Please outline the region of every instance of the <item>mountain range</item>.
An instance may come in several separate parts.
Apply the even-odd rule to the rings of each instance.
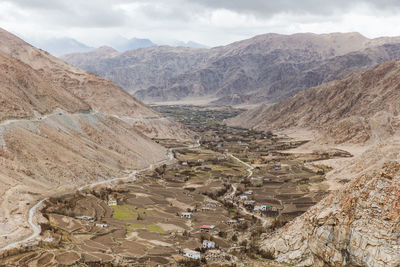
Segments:
[[[191,49],[179,47],[155,47],[118,53],[111,52],[106,55],[101,50],[98,57],[93,53],[82,53],[63,56],[63,59],[72,64],[112,80],[137,97],[148,102],[183,100],[187,98],[206,97],[217,99],[215,104],[246,103],[274,103],[291,96],[297,92],[329,81],[341,78],[350,73],[365,70],[382,62],[400,58],[400,38],[383,38],[369,39],[357,33],[343,33],[321,34],[302,33],[290,35],[270,34],[261,35],[250,39],[211,49]]]

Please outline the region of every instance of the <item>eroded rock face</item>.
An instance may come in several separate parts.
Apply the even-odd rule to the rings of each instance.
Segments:
[[[369,266],[373,267],[394,266],[400,266],[400,167],[398,163],[391,162],[386,164],[381,172],[362,176],[345,186],[344,190],[335,191],[317,205],[301,216],[278,231],[271,237],[266,237],[263,243],[264,249],[274,252],[276,260],[302,266]]]

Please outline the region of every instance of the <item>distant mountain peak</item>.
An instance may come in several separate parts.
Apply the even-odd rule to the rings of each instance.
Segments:
[[[103,46],[102,46],[93,50],[92,52],[110,53],[117,53],[119,52],[115,49],[109,46],[105,46],[107,45]]]
[[[87,52],[93,49],[93,48],[72,38],[64,37],[57,38],[53,38],[37,40],[28,40],[31,44],[41,49],[46,51],[55,56],[59,56],[72,53],[80,53]]]
[[[150,47],[157,46],[157,44],[153,43],[151,40],[147,39],[137,38],[135,37],[128,39],[124,37],[120,37],[111,42],[111,46],[113,47],[120,52],[124,52],[130,50]]]

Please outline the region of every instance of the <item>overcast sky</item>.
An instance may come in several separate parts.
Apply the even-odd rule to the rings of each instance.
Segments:
[[[286,34],[300,32],[311,32],[318,33],[358,31],[368,37],[389,36],[400,35],[400,0],[68,0],[0,0],[0,26],[22,37],[41,39],[53,37],[71,37],[92,46],[98,47],[116,36],[147,38],[159,43],[165,43],[173,40],[194,41],[210,46],[222,45],[235,41],[248,38],[258,34],[273,32]]]

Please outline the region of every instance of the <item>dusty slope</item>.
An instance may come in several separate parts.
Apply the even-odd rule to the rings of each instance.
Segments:
[[[74,95],[87,103],[94,109],[108,113],[118,115],[141,116],[156,116],[155,112],[132,97],[121,88],[109,81],[101,78],[72,66],[52,56],[46,52],[37,49],[15,36],[0,28],[0,52],[20,60],[41,73],[46,80],[53,85],[56,85],[65,89]]]
[[[44,114],[52,112],[58,107],[68,112],[74,113],[80,110],[89,110],[90,106],[83,101],[56,85],[46,83],[43,75],[39,72],[34,70],[29,66],[16,59],[0,53],[0,121],[7,119],[16,119],[20,118],[33,117],[35,111]]]
[[[382,62],[400,58],[400,38],[387,38],[369,39],[357,33],[336,33],[319,35],[307,33],[289,35],[266,34],[225,46],[208,49],[199,49],[160,47],[134,50],[124,53],[116,53],[110,49],[103,48],[90,53],[68,55],[64,57],[70,63],[88,70],[114,81],[130,92],[140,90],[134,94],[141,99],[151,102],[170,101],[196,97],[221,98],[214,103],[221,104],[233,104],[265,102],[273,103],[292,95],[300,90],[319,85],[324,82],[341,78],[351,72],[364,70]]]
[[[357,143],[372,140],[383,140],[394,133],[399,126],[398,116],[400,109],[400,60],[382,64],[369,71],[350,75],[341,80],[331,82],[301,92],[290,98],[272,106],[262,106],[244,113],[228,122],[232,125],[238,125],[266,130],[271,129],[285,129],[294,127],[316,129],[332,138],[338,143],[349,141]]]

